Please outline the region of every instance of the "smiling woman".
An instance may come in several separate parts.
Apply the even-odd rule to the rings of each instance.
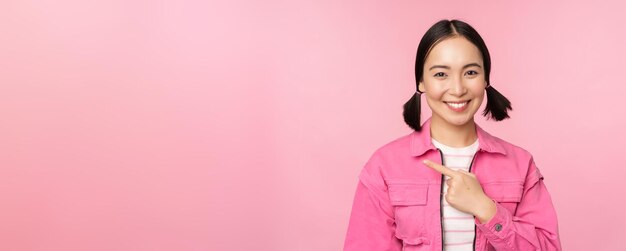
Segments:
[[[415,67],[415,74],[417,86],[416,94],[404,105],[404,118],[406,123],[416,131],[420,131],[420,94],[427,93],[427,101],[430,106],[438,111],[445,110],[439,108],[442,104],[437,105],[436,100],[440,99],[443,91],[449,91],[453,95],[452,100],[441,100],[437,102],[443,102],[457,112],[464,112],[467,104],[471,106],[464,114],[466,118],[457,123],[467,122],[468,116],[473,116],[481,105],[484,94],[483,89],[486,90],[488,100],[483,115],[491,114],[492,118],[498,121],[508,118],[508,110],[512,109],[509,100],[493,88],[489,82],[491,63],[490,55],[486,45],[481,37],[473,27],[466,23],[458,20],[442,20],[431,27],[423,37],[418,48]],[[465,90],[480,98],[472,103],[468,100],[458,100],[458,96],[463,95]],[[433,109],[433,119],[441,119],[434,117],[438,114]]]
[[[474,117],[487,94],[487,104],[483,114],[499,121],[509,117],[508,111],[512,109],[509,100],[491,86],[489,80],[491,64],[489,52],[480,35],[467,23],[457,20],[441,20],[431,27],[424,35],[418,47],[415,69],[417,91],[404,106],[404,120],[414,131],[382,146],[370,157],[360,174],[345,242],[344,250],[524,250],[561,250],[556,213],[549,193],[531,154],[522,148],[489,134],[475,123]],[[424,94],[431,111],[433,116],[420,125],[420,95]]]
[[[425,63],[425,67],[428,68],[421,80],[418,87],[420,91],[426,94],[426,99],[433,112],[433,122],[436,123],[446,122],[454,125],[463,125],[470,121],[482,103],[485,91],[484,90],[487,85],[484,75],[481,53],[476,46],[464,37],[460,36],[455,36],[439,43],[432,49]]]

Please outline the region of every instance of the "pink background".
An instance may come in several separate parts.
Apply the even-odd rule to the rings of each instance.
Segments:
[[[376,148],[411,131],[402,121],[401,106],[415,91],[413,67],[417,45],[426,29],[441,18],[458,18],[468,22],[480,32],[493,55],[492,84],[513,102],[512,119],[497,124],[476,115],[478,123],[493,134],[529,150],[540,167],[558,213],[562,244],[566,250],[613,250],[623,245],[625,218],[621,217],[624,177],[623,156],[626,120],[624,111],[626,42],[625,7],[617,1],[540,1],[519,3],[510,1],[249,1],[49,1],[5,0],[0,5],[0,250],[341,250],[359,171]]]

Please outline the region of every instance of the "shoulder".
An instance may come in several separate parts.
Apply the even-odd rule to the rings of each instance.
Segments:
[[[368,172],[371,174],[378,174],[384,176],[390,166],[400,166],[400,163],[406,162],[406,160],[411,158],[411,144],[413,132],[407,134],[401,135],[394,138],[377,147],[371,152],[370,156],[365,165],[364,171]]]
[[[492,165],[502,167],[497,170],[505,170],[506,175],[502,176],[512,175],[516,175],[519,179],[524,181],[524,187],[529,187],[543,177],[536,165],[532,153],[526,149],[520,146],[495,136],[490,135],[489,139],[492,145],[502,150],[505,154],[491,154],[489,160]],[[498,173],[495,169],[492,173]]]
[[[532,157],[532,154],[526,149],[521,146],[518,145],[502,139],[497,137],[495,137],[498,142],[504,147],[507,153],[508,154],[512,154],[516,156]]]
[[[392,139],[377,148],[373,151],[372,158],[385,158],[403,156],[410,156],[411,144],[413,132],[405,134]]]
[[[411,134],[406,134],[393,139],[376,148],[370,156],[361,171],[359,175],[360,180],[364,183],[365,186],[371,189],[379,189],[384,190],[385,184],[384,179],[389,167],[394,165],[390,162],[398,161],[398,156],[404,155],[408,155],[410,147]]]
[[[522,147],[501,139],[499,139],[500,144],[505,148],[507,153],[506,156],[508,163],[511,163],[518,168],[519,172],[522,176],[521,179],[524,180],[524,190],[526,190],[544,178],[542,174],[536,164],[533,155],[529,151]]]
[[[520,146],[509,141],[503,139],[497,136],[495,136],[487,132],[483,131],[485,135],[484,137],[488,142],[489,147],[496,149],[502,152],[507,157],[505,158],[520,160],[532,160],[532,154],[526,149]]]

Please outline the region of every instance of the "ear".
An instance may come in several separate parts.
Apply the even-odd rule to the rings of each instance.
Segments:
[[[425,90],[423,81],[420,81],[418,85],[418,90],[423,93],[425,93]]]

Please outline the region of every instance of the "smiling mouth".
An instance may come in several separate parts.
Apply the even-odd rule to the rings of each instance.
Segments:
[[[467,101],[453,102],[448,102],[444,101],[449,107],[454,109],[455,110],[463,109],[471,100],[465,100]]]

